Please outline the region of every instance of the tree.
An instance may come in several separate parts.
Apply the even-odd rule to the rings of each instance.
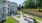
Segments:
[[[22,9],[25,7],[21,6]]]
[[[30,1],[31,0],[26,0],[25,3],[26,8],[28,8]]]
[[[38,4],[39,7],[42,7],[42,0],[37,0],[39,1]]]
[[[25,7],[28,8],[37,8],[35,9],[39,8],[42,8],[42,0],[26,0],[25,3]]]

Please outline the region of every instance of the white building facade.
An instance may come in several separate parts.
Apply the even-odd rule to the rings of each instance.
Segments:
[[[10,2],[9,0],[8,4],[9,8],[9,14],[15,14],[17,11],[17,5],[18,7],[17,3],[13,2]]]
[[[8,0],[0,0],[0,23],[2,20],[6,20],[7,18],[8,8],[7,10],[8,6],[8,3],[7,5]]]

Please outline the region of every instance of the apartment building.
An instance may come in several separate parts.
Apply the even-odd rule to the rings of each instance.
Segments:
[[[25,9],[25,3],[26,1],[22,3],[22,5]]]
[[[18,7],[17,3],[13,2],[10,2],[9,0],[8,5],[9,9],[8,7],[9,12],[8,10],[9,15],[10,14],[14,14],[12,15],[16,14],[17,10],[17,5]]]
[[[8,8],[7,10],[8,6],[8,3],[7,5],[8,0],[0,0],[0,23],[2,20],[6,20],[7,18]]]

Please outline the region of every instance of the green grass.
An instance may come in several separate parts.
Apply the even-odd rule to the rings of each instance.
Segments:
[[[42,18],[41,18],[34,16],[31,15],[32,17],[41,21],[42,21]]]
[[[31,15],[33,18],[38,20],[42,21],[42,18],[41,18],[34,16]],[[37,21],[37,23],[41,23],[39,22]],[[24,11],[23,13],[25,13]]]
[[[37,23],[41,23],[39,22],[37,21]]]
[[[20,18],[20,16],[17,16],[17,18]]]
[[[17,11],[18,14],[21,14],[21,11]]]
[[[34,16],[32,17],[39,20],[42,20],[42,19]],[[37,23],[41,23],[39,22],[37,21]],[[22,16],[25,17],[27,16]],[[23,12],[23,14],[24,14],[24,13]],[[19,19],[19,16],[18,17]]]
[[[39,18],[35,16],[31,16],[34,18],[38,20],[42,21],[42,18]]]
[[[41,18],[34,16],[33,15],[34,18],[39,20],[42,21],[42,18]],[[23,11],[23,13],[26,13],[28,11]],[[41,8],[41,10],[42,10],[42,9]],[[31,16],[32,16],[32,15],[31,14]]]
[[[15,18],[14,20],[11,16],[8,16],[8,19],[3,23],[18,23],[19,21],[18,22]]]
[[[22,16],[25,17],[27,16]]]
[[[32,16],[33,18],[38,20],[42,21],[42,18],[39,18],[35,16]],[[37,23],[41,23],[39,22],[37,21]]]
[[[42,18],[39,18],[35,16],[31,16],[34,18],[38,20],[42,21]],[[41,23],[39,22],[37,21],[37,23]],[[22,16],[25,17],[27,16]],[[24,12],[23,13],[24,15]]]

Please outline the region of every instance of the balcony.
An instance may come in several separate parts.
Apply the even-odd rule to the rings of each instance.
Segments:
[[[6,7],[7,9],[8,5],[7,3],[3,3],[3,7]]]

